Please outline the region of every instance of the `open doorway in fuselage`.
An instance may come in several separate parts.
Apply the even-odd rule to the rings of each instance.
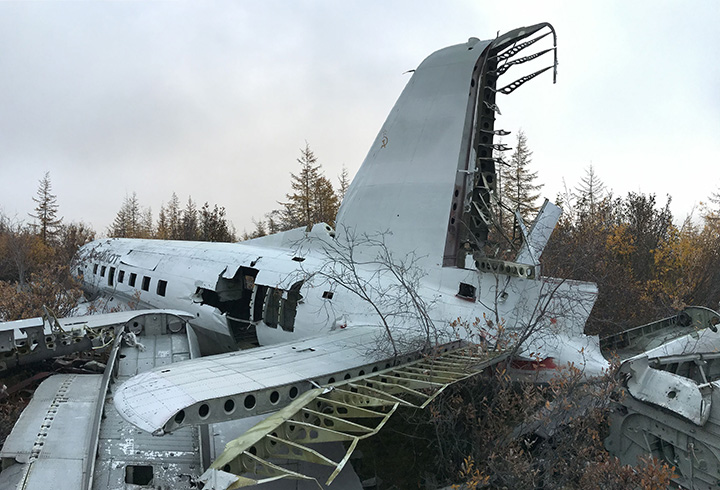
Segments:
[[[251,316],[251,303],[255,287],[254,282],[259,270],[243,267],[239,267],[233,276],[229,279],[226,275],[227,269],[219,275],[215,290],[198,287],[195,296],[195,302],[212,306],[216,308],[225,315],[230,333],[238,348],[244,349],[259,346],[255,325]]]

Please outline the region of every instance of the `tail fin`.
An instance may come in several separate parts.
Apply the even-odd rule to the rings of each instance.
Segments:
[[[425,266],[456,266],[462,250],[481,250],[493,221],[491,203],[495,189],[494,136],[507,133],[495,130],[496,93],[508,94],[546,69],[523,77],[498,90],[495,83],[510,67],[555,51],[554,47],[524,58],[513,58],[516,54],[548,34],[517,44],[546,27],[554,34],[551,25],[543,24],[514,30],[494,40],[482,41],[472,37],[468,42],[443,49],[432,54],[420,64],[389,115],[346,195],[337,218],[337,227],[354,230],[356,234],[389,232],[385,240],[390,249],[399,254],[415,252]]]

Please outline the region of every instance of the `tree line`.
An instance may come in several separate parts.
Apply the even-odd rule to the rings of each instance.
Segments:
[[[167,205],[162,204],[156,221],[150,207],[142,208],[135,192],[130,195],[126,196],[112,223],[107,230],[108,236],[122,238],[148,238],[168,240],[186,240],[220,242],[236,242],[236,234],[235,229],[231,222],[227,220],[225,208],[216,204],[211,208],[209,203],[205,202],[199,209],[190,195],[183,209],[181,208],[179,199],[174,191]]]
[[[212,206],[206,201],[200,209],[190,196],[183,208],[174,192],[166,205],[162,204],[156,219],[150,207],[142,207],[135,192],[125,198],[107,232],[110,237],[233,242],[238,239],[234,226],[226,217],[225,207]],[[297,173],[290,172],[291,192],[285,195],[285,201],[278,202],[280,207],[265,213],[260,220],[253,219],[254,229],[249,233],[245,230],[239,238],[246,240],[300,227],[306,227],[322,222],[333,226],[341,202],[350,183],[348,170],[344,167],[339,177],[338,187],[334,188],[331,182],[324,174],[316,156],[307,142],[296,162],[301,166]]]
[[[720,270],[716,265],[720,260],[720,193],[711,194],[694,214],[677,223],[670,209],[671,196],[661,202],[654,194],[631,192],[624,196],[614,195],[590,164],[580,182],[556,196],[556,204],[562,208],[562,215],[541,258],[542,273],[549,276],[594,282],[598,285],[599,295],[585,328],[587,334],[607,335],[669,316],[689,305],[705,306],[717,310],[720,300]],[[498,154],[499,170],[498,182],[500,202],[495,206],[497,223],[501,237],[493,234],[495,250],[502,250],[505,245],[516,251],[522,242],[522,235],[514,211],[529,225],[538,211],[539,189],[538,172],[531,170],[532,156],[526,136],[521,130],[517,136],[515,151],[508,160]]]
[[[704,306],[717,310],[720,299],[720,271],[716,266],[720,258],[720,195],[714,194],[700,207],[697,218],[691,215],[677,225],[670,210],[670,196],[661,204],[654,195],[631,192],[623,197],[613,196],[590,166],[574,192],[565,192],[557,198],[564,212],[543,256],[543,272],[552,276],[591,281],[598,284],[599,296],[586,327],[586,333],[607,335],[668,316],[688,305]]]
[[[720,270],[715,266],[720,260],[720,194],[714,193],[696,214],[677,224],[670,210],[670,197],[660,204],[655,195],[632,192],[623,197],[614,195],[590,165],[580,183],[558,195],[555,201],[564,211],[542,257],[543,274],[558,277],[590,281],[598,284],[599,296],[586,327],[587,333],[605,335],[661,318],[691,304],[717,309],[720,299]],[[0,280],[23,290],[34,274],[67,266],[78,247],[95,238],[96,232],[84,222],[64,222],[47,172],[38,184],[31,224],[0,214]],[[107,232],[110,237],[121,237],[216,241],[236,241],[235,228],[227,219],[224,207],[204,203],[200,208],[189,196],[183,208],[175,192],[154,219],[151,209],[141,207],[136,193],[126,196]],[[300,171],[290,174],[290,191],[277,208],[255,222],[253,233],[244,232],[240,238],[246,239],[321,222],[333,225],[340,204],[349,185],[348,173],[344,167],[336,189],[324,174],[315,154],[307,143],[297,159]],[[499,156],[498,187],[499,201],[496,205],[496,223],[510,244],[494,244],[497,251],[506,245],[516,249],[523,241],[516,215],[529,224],[537,213],[539,191],[538,172],[532,170],[532,156],[526,135],[521,131],[517,135],[515,149],[508,159]],[[67,277],[59,281],[67,285]]]

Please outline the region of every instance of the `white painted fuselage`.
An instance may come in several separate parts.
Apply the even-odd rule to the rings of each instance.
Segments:
[[[357,245],[358,262],[353,266],[359,277],[357,282],[348,285],[340,271],[331,267],[337,258],[332,255],[338,239],[326,231],[325,225],[316,225],[310,233],[300,229],[261,239],[238,243],[218,243],[106,238],[93,242],[81,249],[75,269],[89,295],[103,295],[109,306],[122,304],[137,308],[161,308],[183,310],[192,315],[191,323],[204,354],[222,353],[249,347],[294,341],[348,327],[387,325],[400,350],[462,338],[467,340],[511,343],[519,336],[532,331],[523,351],[526,357],[539,360],[552,357],[557,365],[572,361],[594,373],[607,366],[597,346],[597,338],[583,335],[583,326],[598,293],[592,284],[546,278],[532,279],[504,276],[468,269],[413,264],[419,277],[412,286],[422,302],[422,307],[397,308],[410,303],[402,298],[410,294],[387,269],[388,264],[364,263],[361,256],[373,253]],[[390,338],[382,338],[380,347],[390,351]]]

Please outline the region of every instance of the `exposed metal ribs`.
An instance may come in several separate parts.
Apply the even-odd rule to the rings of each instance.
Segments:
[[[717,325],[720,324],[720,318],[716,312],[705,307],[690,306],[675,315],[618,333],[600,338],[600,347],[605,354],[615,353],[623,360],[668,342],[673,339],[704,328],[717,329]]]
[[[300,460],[326,466],[331,473],[324,484],[330,485],[348,461],[359,441],[378,433],[398,407],[424,408],[449,385],[471,376],[504,359],[507,353],[499,351],[488,352],[473,346],[452,350],[448,349],[440,355],[424,358],[385,370],[307,391],[291,404],[262,421],[239,438],[228,443],[224,451],[200,478],[206,489],[222,490],[267,482],[283,478],[315,479],[283,467],[284,462]],[[332,460],[311,446],[319,443],[342,441],[346,443],[347,451],[340,461]]]
[[[7,322],[0,322],[0,372],[18,365],[25,365],[42,360],[66,355],[76,352],[106,349],[111,345],[119,332],[124,328],[128,332],[138,333],[145,328],[165,330],[172,328],[181,328],[187,318],[193,317],[185,312],[164,309],[131,311],[75,317],[57,318],[46,310],[43,317]]]
[[[505,162],[496,153],[512,150],[507,146],[495,140],[495,136],[507,136],[510,132],[495,128],[495,117],[502,112],[496,100],[497,93],[506,95],[553,67],[553,80],[555,80],[557,61],[556,36],[551,24],[543,23],[528,27],[517,29],[507,33],[490,43],[476,64],[477,91],[470,94],[476,98],[471,157],[466,169],[461,168],[459,172],[465,176],[458,182],[452,207],[462,209],[461,213],[450,212],[449,235],[456,238],[448,239],[443,263],[446,267],[452,265],[463,268],[471,267],[470,263],[479,264],[485,260],[492,230],[497,230],[500,237],[505,237],[496,211],[502,207],[499,197],[498,180],[496,164]],[[498,79],[512,67],[531,62],[551,52],[554,57],[552,65],[523,76],[498,89]],[[514,58],[520,52],[545,38],[552,34],[552,46],[522,57]],[[497,268],[497,272],[512,271],[516,264],[508,263],[506,267]],[[537,36],[539,30],[550,30]],[[490,259],[500,259],[491,255]]]
[[[102,349],[112,344],[115,337],[115,332],[113,326],[92,327],[81,325],[66,329],[62,327],[56,318],[46,310],[44,317],[25,321],[29,325],[15,329],[10,326],[15,322],[5,323],[10,327],[6,329],[0,328],[0,371],[20,365],[25,365],[42,360],[78,352]],[[16,330],[23,334],[18,336]]]

